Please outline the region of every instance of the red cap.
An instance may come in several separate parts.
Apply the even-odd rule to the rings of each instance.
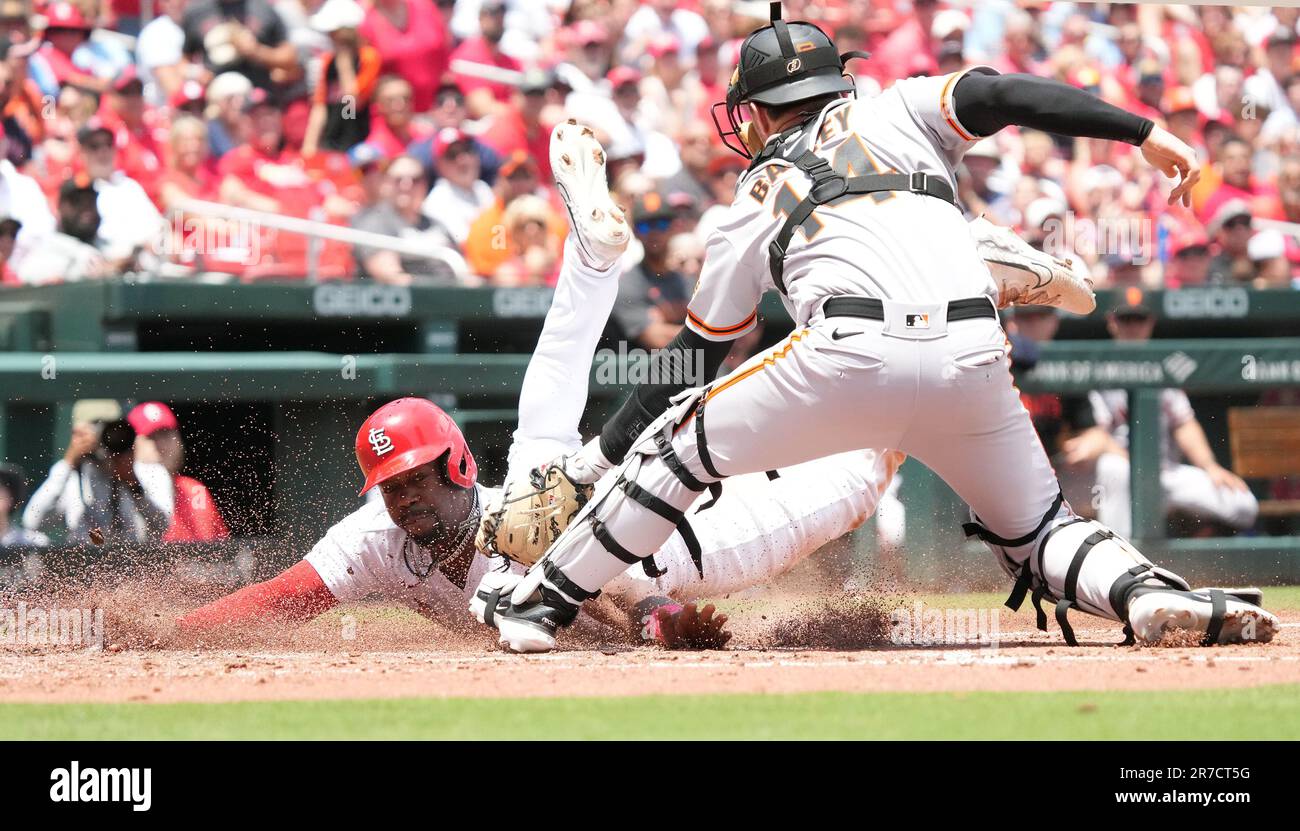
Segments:
[[[606,77],[612,88],[617,88],[626,84],[633,83],[639,83],[642,79],[642,73],[634,67],[624,65],[620,65],[613,68],[608,72]]]
[[[652,57],[658,58],[669,53],[679,53],[681,48],[680,40],[675,36],[669,33],[664,33],[654,38],[648,45],[647,50]]]
[[[377,409],[363,424],[356,437],[355,448],[356,456],[365,480],[361,495],[386,480],[436,460],[448,453],[447,472],[452,482],[464,488],[474,487],[478,470],[463,435],[452,419],[441,409],[425,399],[407,397],[390,402]]]
[[[60,0],[46,7],[44,15],[47,21],[45,30],[56,29],[68,29],[88,31],[93,28],[85,19],[78,7],[64,0]]]
[[[179,424],[173,412],[166,404],[159,402],[146,402],[136,406],[129,412],[127,419],[138,435],[147,436],[161,430],[178,430]]]
[[[608,34],[604,26],[590,19],[581,19],[569,27],[568,36],[572,42],[581,45],[606,42],[609,38]]]
[[[115,92],[121,92],[132,84],[140,84],[143,88],[143,81],[138,74],[134,64],[128,64],[113,80],[112,87]]]
[[[440,130],[433,139],[432,148],[435,159],[441,159],[449,146],[457,143],[472,141],[472,137],[464,131],[454,127],[447,127]]]
[[[204,102],[206,98],[205,87],[198,81],[191,78],[182,83],[170,97],[168,103],[172,109],[178,109],[195,102]]]

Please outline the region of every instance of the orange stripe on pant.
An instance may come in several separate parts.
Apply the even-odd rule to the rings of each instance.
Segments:
[[[774,352],[756,365],[729,379],[720,386],[710,389],[703,399],[706,403],[719,393],[765,368],[773,365],[776,360],[787,356],[794,344],[802,340],[809,330],[805,329],[790,335],[787,343],[780,349]],[[693,409],[688,415],[673,431],[674,436],[694,418],[695,413]]]

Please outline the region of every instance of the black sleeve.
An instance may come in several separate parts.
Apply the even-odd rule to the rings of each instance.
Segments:
[[[1090,93],[1061,82],[1026,74],[989,75],[970,71],[959,80],[953,91],[953,105],[959,122],[979,136],[988,136],[1009,125],[1023,126],[1063,135],[1116,140],[1139,146],[1152,131],[1153,122],[1107,103]]]
[[[637,436],[666,409],[670,398],[688,387],[699,386],[714,379],[734,342],[708,340],[684,326],[677,336],[665,347],[654,354],[650,378],[671,379],[665,383],[649,383],[640,385],[630,394],[618,411],[603,427],[600,438],[600,448],[605,457],[616,464],[621,462]]]

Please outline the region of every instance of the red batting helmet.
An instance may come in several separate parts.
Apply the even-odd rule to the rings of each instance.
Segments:
[[[366,479],[361,495],[383,481],[438,459],[448,453],[447,473],[452,482],[466,488],[474,487],[478,470],[463,435],[450,416],[434,404],[424,399],[408,397],[389,402],[370,415],[358,432],[355,444],[356,457]]]

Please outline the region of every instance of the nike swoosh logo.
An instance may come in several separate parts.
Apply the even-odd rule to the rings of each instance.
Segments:
[[[843,332],[843,333],[836,329],[831,334],[832,339],[836,341],[862,333],[861,331]]]

